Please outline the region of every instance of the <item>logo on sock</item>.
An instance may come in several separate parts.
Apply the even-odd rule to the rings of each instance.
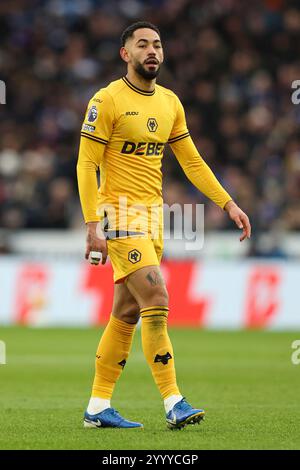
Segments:
[[[124,368],[126,364],[126,360],[125,359],[121,361],[118,363],[123,369],[124,369]]]
[[[168,362],[172,357],[170,353],[168,351],[165,355],[160,355],[158,353],[155,357],[154,361],[155,363],[157,362],[161,362],[165,365],[169,363]]]
[[[96,355],[96,358],[99,359],[102,357],[100,355]]]

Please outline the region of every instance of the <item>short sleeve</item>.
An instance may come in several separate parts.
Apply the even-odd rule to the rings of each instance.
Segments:
[[[185,114],[184,109],[178,97],[176,95],[176,114],[173,127],[171,133],[169,137],[168,143],[171,144],[177,141],[189,136],[189,132],[187,128]]]
[[[115,119],[114,104],[112,97],[104,90],[99,90],[89,102],[82,127],[81,132],[82,136],[105,145],[107,144],[111,136]]]

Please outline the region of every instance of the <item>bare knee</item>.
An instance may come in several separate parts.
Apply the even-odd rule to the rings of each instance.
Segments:
[[[130,324],[134,324],[138,322],[140,315],[139,309],[139,305],[129,291],[125,284],[118,284],[115,285],[113,306],[112,311],[113,316],[120,320]]]
[[[123,306],[123,307],[118,309],[118,311],[113,311],[113,315],[120,320],[127,323],[131,324],[135,324],[139,321],[140,315],[140,310],[137,304],[132,304],[134,305]]]
[[[143,301],[143,305],[141,305],[141,309],[142,308],[153,306],[168,306],[169,300],[168,292],[167,291],[165,287],[166,286],[155,286],[157,287],[153,288],[147,292],[144,296]]]
[[[150,266],[141,269],[127,277],[127,287],[134,298],[141,308],[156,306],[168,306],[169,299],[168,294],[162,274],[157,266]]]

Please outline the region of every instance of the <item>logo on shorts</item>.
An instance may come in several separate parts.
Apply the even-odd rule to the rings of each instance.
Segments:
[[[136,249],[132,249],[134,250],[129,251],[128,256],[128,260],[132,263],[134,264],[140,261],[142,256],[140,252]]]

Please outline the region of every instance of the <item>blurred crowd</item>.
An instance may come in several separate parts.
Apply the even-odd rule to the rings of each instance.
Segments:
[[[0,79],[5,81],[7,88],[7,105],[0,105],[0,226],[11,229],[28,228],[79,228],[83,223],[78,196],[75,172],[80,129],[87,102],[97,89],[124,75],[126,68],[119,56],[120,34],[125,27],[137,20],[149,20],[160,27],[166,59],[158,82],[177,93],[185,106],[189,130],[200,152],[225,187],[249,215],[256,232],[270,230],[300,230],[300,106],[292,103],[292,82],[300,78],[300,12],[297,1],[271,0],[258,1],[230,0],[119,0],[12,0],[0,3]],[[230,229],[233,225],[215,205],[206,200],[187,180],[171,151],[167,149],[163,163],[165,203],[206,203],[206,229]]]

